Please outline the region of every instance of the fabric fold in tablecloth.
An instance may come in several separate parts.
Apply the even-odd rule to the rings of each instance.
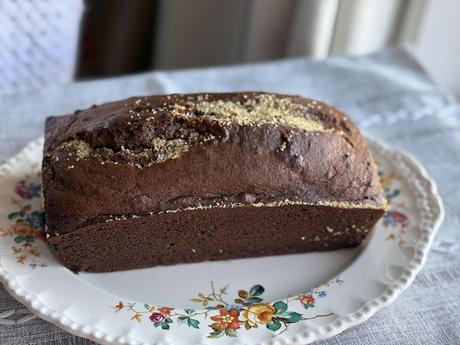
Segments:
[[[7,96],[0,96],[2,124],[0,128],[0,164],[17,152],[28,142],[42,134],[44,118],[49,114],[62,114],[97,103],[136,95],[140,96],[155,93],[217,91],[258,90],[295,94],[321,99],[346,111],[366,132],[396,148],[407,151],[419,159],[436,182],[445,205],[446,217],[424,267],[411,287],[388,308],[382,311],[363,324],[348,330],[333,338],[319,342],[319,344],[460,344],[460,136],[460,108],[451,96],[434,84],[407,49],[395,48],[367,56],[355,57],[336,57],[321,61],[298,58],[252,65],[165,72],[157,72],[99,81],[83,82]],[[40,319],[36,319],[16,326],[0,326],[0,345],[29,344],[45,345],[94,344],[90,341],[75,337]],[[2,313],[21,306],[0,286],[0,318]]]

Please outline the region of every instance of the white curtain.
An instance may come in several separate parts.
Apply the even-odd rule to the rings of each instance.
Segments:
[[[332,55],[347,54],[361,54],[371,52],[387,46],[413,41],[416,37],[426,0],[258,0],[163,0],[160,4],[158,28],[154,48],[154,65],[158,68],[172,68],[236,63],[278,58],[288,56],[307,56],[322,58]]]
[[[83,13],[83,0],[69,0],[65,1],[55,0],[44,1],[40,0],[0,0],[0,94],[4,94],[61,83],[66,83],[73,79],[76,58],[79,27],[80,20]]]

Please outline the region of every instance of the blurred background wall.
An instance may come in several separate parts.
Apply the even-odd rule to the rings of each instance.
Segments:
[[[83,24],[82,58],[79,71],[80,75],[99,73],[107,74],[122,73],[141,68],[169,69],[241,63],[295,56],[307,56],[321,59],[331,55],[368,53],[384,47],[415,40],[426,4],[425,0],[226,0],[137,0],[133,1],[115,0],[87,0]]]
[[[332,55],[355,54],[365,54],[390,46],[408,43],[415,45],[417,53],[437,80],[460,96],[460,24],[457,18],[460,8],[460,0],[239,0],[87,0],[82,29],[79,65],[77,73],[79,78],[130,73],[151,69],[172,69],[243,63],[295,56],[306,56],[321,59]]]
[[[27,87],[39,87],[56,83],[71,81],[73,75],[77,80],[120,75],[158,69],[173,69],[245,63],[297,56],[302,56],[320,59],[335,55],[369,53],[387,47],[408,43],[413,45],[419,57],[438,81],[460,97],[460,22],[457,18],[460,11],[460,0],[153,0],[0,0],[0,93]]]

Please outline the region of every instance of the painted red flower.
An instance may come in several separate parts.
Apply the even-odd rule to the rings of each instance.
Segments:
[[[26,186],[24,181],[20,181],[22,182],[19,182],[15,189],[15,191],[21,198],[25,199],[29,198],[29,192],[27,186]]]
[[[120,301],[115,307],[117,310],[120,310],[124,308],[124,304]]]
[[[232,309],[228,311],[223,308],[219,310],[220,315],[212,316],[211,319],[216,322],[210,327],[214,326],[219,328],[222,330],[224,330],[228,328],[232,329],[236,329],[240,328],[238,314],[239,313],[237,309]]]
[[[44,241],[46,237],[44,232],[39,230],[35,230],[34,228],[33,232],[33,236],[37,239],[42,240]]]
[[[400,212],[396,211],[392,211],[391,214],[391,216],[394,222],[399,223],[403,223],[407,221],[407,216],[404,214]]]
[[[314,304],[315,300],[313,296],[310,293],[309,295],[305,295],[301,296],[300,301],[303,304]]]
[[[159,323],[163,321],[165,317],[163,314],[156,312],[155,312],[151,314],[149,318],[152,322],[157,323]]]

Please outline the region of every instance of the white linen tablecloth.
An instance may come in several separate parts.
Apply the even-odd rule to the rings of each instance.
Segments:
[[[395,48],[364,57],[331,58],[321,62],[300,58],[251,65],[168,72],[158,72],[105,80],[82,82],[0,97],[0,164],[16,153],[31,140],[42,135],[44,120],[47,115],[65,114],[94,104],[130,96],[140,96],[159,93],[213,91],[260,90],[302,95],[323,100],[345,110],[367,134],[387,142],[394,147],[410,152],[420,160],[437,183],[445,205],[446,217],[424,267],[411,287],[393,304],[363,324],[348,330],[335,337],[318,343],[325,344],[460,344],[460,108],[451,97],[432,82],[407,49]],[[0,341],[0,345],[33,344],[41,345],[94,344],[90,341],[71,335],[51,324],[37,318],[31,320],[25,319],[14,325],[1,325],[6,320],[18,320],[25,316],[17,312],[22,308],[0,285]]]

